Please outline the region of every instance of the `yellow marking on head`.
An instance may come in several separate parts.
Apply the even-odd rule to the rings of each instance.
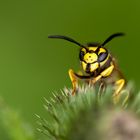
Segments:
[[[95,53],[86,53],[84,56],[84,61],[87,63],[92,63],[96,61],[97,61],[98,57]]]
[[[99,52],[97,53],[99,54],[103,52],[107,52],[106,51],[104,48],[100,48]]]
[[[88,50],[93,50],[94,51],[99,47],[88,47]]]
[[[90,64],[90,72],[94,72],[99,66],[100,65],[96,62],[97,63]],[[87,64],[83,61],[81,62],[83,70],[86,71]]]
[[[86,49],[84,48],[82,48],[81,51],[84,51],[82,52],[86,53]]]
[[[86,68],[87,64],[83,61],[81,62],[83,70],[86,71]]]
[[[98,62],[91,64],[90,71],[90,72],[94,72],[99,66]]]

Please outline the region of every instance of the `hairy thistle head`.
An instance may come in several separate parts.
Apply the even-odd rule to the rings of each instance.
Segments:
[[[117,129],[117,124],[121,121],[125,120],[124,116],[128,116],[128,119],[126,121],[131,120],[135,122],[139,122],[139,120],[134,116],[139,116],[140,98],[140,94],[135,95],[133,98],[130,95],[130,99],[125,100],[128,94],[125,90],[116,105],[113,101],[112,98],[113,88],[108,86],[106,90],[103,94],[98,93],[98,87],[92,87],[82,86],[79,90],[77,95],[75,96],[71,96],[71,90],[70,90],[66,88],[58,93],[53,93],[53,97],[49,100],[45,99],[45,101],[46,101],[44,106],[47,111],[47,115],[48,115],[47,119],[45,119],[39,116],[38,117],[40,120],[40,126],[39,131],[47,135],[49,139],[56,140],[89,140],[98,139],[102,140],[110,138],[110,133],[112,135],[111,136],[116,135],[122,135],[119,133],[114,133]],[[106,128],[111,132],[106,132]],[[136,129],[140,128],[136,126],[135,129]],[[118,138],[119,139],[113,139],[116,140],[122,140]],[[126,127],[125,131],[128,132]],[[135,114],[131,116],[130,114]],[[136,139],[131,139],[134,140],[138,140]],[[124,123],[128,123],[126,122],[124,121]],[[120,128],[123,126],[119,126]],[[118,118],[120,117],[121,119]]]

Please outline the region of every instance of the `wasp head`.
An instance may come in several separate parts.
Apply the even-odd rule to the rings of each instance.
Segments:
[[[83,70],[87,73],[92,73],[100,67],[104,65],[107,61],[109,57],[109,53],[108,52],[105,48],[98,46],[89,46],[85,48],[82,48],[80,49],[79,58],[80,59]]]

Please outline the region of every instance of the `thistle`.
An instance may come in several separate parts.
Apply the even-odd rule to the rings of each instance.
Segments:
[[[79,87],[78,94],[74,96],[71,96],[71,90],[66,88],[58,93],[53,93],[53,97],[49,100],[45,98],[45,102],[44,106],[47,112],[47,117],[41,117],[37,115],[39,119],[39,123],[40,127],[37,129],[42,133],[50,140],[106,140],[110,139],[115,140],[129,140],[131,137],[131,140],[138,140],[140,135],[140,123],[139,119],[140,111],[140,93],[137,94],[131,93],[130,98],[126,98],[128,95],[128,90],[125,90],[118,100],[117,104],[114,104],[112,97],[113,87],[108,86],[105,92],[101,94],[98,91],[98,87],[81,86],[83,87]]]

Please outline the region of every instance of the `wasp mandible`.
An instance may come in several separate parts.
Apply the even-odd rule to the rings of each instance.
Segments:
[[[113,96],[116,97],[118,96],[119,98],[120,93],[124,87],[126,83],[126,81],[118,67],[116,63],[115,59],[108,50],[108,49],[105,48],[105,45],[114,38],[117,37],[123,36],[125,34],[123,33],[115,33],[110,36],[102,43],[87,43],[86,45],[82,45],[82,44],[69,37],[60,35],[53,35],[47,36],[50,38],[63,39],[76,44],[76,45],[80,46],[79,58],[84,74],[80,75],[82,74],[75,73],[71,68],[69,71],[69,76],[71,80],[73,88],[72,93],[72,95],[75,95],[78,88],[78,79],[84,79],[89,82],[88,83],[92,84],[101,83],[102,87],[104,85],[112,84],[115,85],[115,90]]]

